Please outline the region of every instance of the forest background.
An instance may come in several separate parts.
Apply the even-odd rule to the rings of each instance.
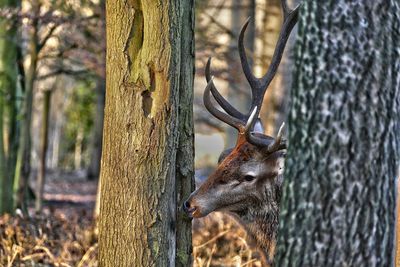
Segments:
[[[98,266],[98,232],[96,223],[100,195],[98,190],[102,147],[106,84],[106,43],[105,0],[72,0],[68,1],[48,0],[0,0],[0,214],[0,266]],[[194,6],[195,18],[195,71],[193,109],[195,140],[195,177],[197,183],[201,183],[215,167],[220,151],[233,145],[236,138],[235,132],[211,117],[202,105],[202,97],[205,86],[204,68],[208,58],[213,56],[213,73],[217,87],[221,89],[221,93],[239,110],[246,110],[250,99],[247,81],[242,73],[237,48],[237,40],[240,27],[247,18],[252,17],[247,30],[245,44],[254,72],[260,76],[265,72],[271,59],[282,22],[281,2],[277,0],[221,0],[217,1],[197,1]],[[195,266],[261,266],[257,254],[246,241],[245,232],[228,217],[219,212],[193,222],[193,261]],[[289,42],[279,71],[266,94],[262,111],[260,115],[267,135],[276,136],[277,127],[288,117],[288,108],[294,65],[294,45],[296,38],[296,27]],[[388,194],[388,210],[393,208],[394,185]],[[398,40],[398,25],[395,21],[396,30],[392,41]],[[398,103],[399,89],[391,95]],[[398,124],[389,124],[391,135]],[[306,5],[305,11],[313,13],[312,5]],[[397,48],[389,58],[395,58],[399,53]],[[398,163],[398,158],[394,157],[392,164]],[[388,119],[399,118],[397,113]],[[384,183],[386,187],[395,183]]]

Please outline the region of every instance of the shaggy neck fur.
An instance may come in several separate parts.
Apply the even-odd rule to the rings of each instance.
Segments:
[[[281,190],[280,185],[276,185],[271,188],[266,188],[262,200],[255,203],[247,208],[247,209],[240,212],[235,212],[236,217],[241,225],[243,225],[250,239],[250,242],[258,249],[261,254],[263,266],[271,266],[273,262],[278,228],[279,224],[279,214],[280,194]]]

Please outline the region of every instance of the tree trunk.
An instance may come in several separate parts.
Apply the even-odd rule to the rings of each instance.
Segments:
[[[82,126],[77,129],[77,133],[75,141],[74,158],[74,169],[76,170],[80,170],[82,167],[82,153],[83,147],[84,131],[83,126]]]
[[[41,212],[42,208],[43,200],[43,195],[46,176],[46,159],[48,143],[48,131],[49,119],[51,100],[52,91],[47,89],[44,93],[43,105],[43,109],[42,126],[41,133],[40,156],[40,160],[36,187],[37,191],[36,193],[35,206],[36,212]]]
[[[12,192],[15,167],[15,151],[18,145],[17,138],[17,106],[16,101],[18,69],[16,64],[17,60],[17,26],[4,19],[0,19],[0,214],[13,212],[13,196]],[[16,0],[12,1],[8,0],[0,0],[0,8],[17,8],[20,3]]]
[[[29,64],[25,73],[24,94],[24,100],[22,110],[22,114],[20,142],[20,146],[18,150],[15,179],[14,184],[14,190],[16,194],[16,207],[22,208],[23,212],[27,212],[26,205],[26,199],[28,188],[28,181],[30,173],[31,143],[31,125],[32,117],[33,95],[34,85],[37,73],[36,71],[38,60],[39,45],[38,30],[39,25],[40,3],[36,0],[31,3],[32,7],[31,8],[33,16],[30,29],[28,46],[29,52]]]
[[[303,2],[300,13],[299,36],[297,46],[296,72],[294,79],[289,120],[289,147],[287,155],[285,180],[284,184],[278,252],[276,259],[276,266],[392,266],[394,257],[396,179],[398,174],[400,142],[399,138],[400,126],[400,47],[400,6],[398,2],[381,0],[373,1],[317,1],[308,0]]]
[[[97,113],[95,117],[94,122],[93,133],[91,143],[91,156],[88,171],[88,179],[90,180],[99,179],[100,170],[102,147],[103,129],[104,113],[106,84],[105,77],[105,69],[102,69],[100,74],[97,79],[96,84],[96,96],[97,94],[96,111]],[[99,4],[100,10],[101,10],[100,14],[101,18],[105,20],[105,0],[101,0]],[[101,53],[101,61],[105,67],[105,50],[104,53]],[[104,26],[100,29],[104,36],[106,35],[106,30]],[[96,207],[99,207],[99,202],[98,204],[96,200]],[[98,210],[94,213],[98,215]],[[99,193],[97,198],[99,200]],[[106,40],[103,41],[106,42]]]
[[[244,43],[248,54],[249,64],[253,66],[254,49],[255,41],[255,25],[256,21],[255,14],[255,0],[248,0],[244,1],[240,0],[232,0],[231,21],[231,32],[237,35],[231,36],[229,57],[227,58],[229,75],[228,94],[229,102],[239,110],[247,114],[250,103],[251,92],[249,88],[248,83],[243,73],[239,57],[238,56],[238,38],[240,30],[246,19],[250,17],[251,21],[247,28]],[[226,142],[227,147],[231,147],[235,146],[237,139],[237,130],[231,127],[227,127],[226,130],[227,135]],[[242,6],[246,6],[244,10]]]
[[[258,76],[261,77],[266,73],[269,67],[276,45],[283,19],[282,16],[281,0],[264,0],[259,12],[261,17],[260,22],[261,34],[260,36],[261,40],[258,51],[260,59],[258,64],[260,72]],[[284,67],[286,58],[286,54],[285,52],[280,68],[269,86],[264,97],[264,104],[261,109],[260,118],[262,121],[265,129],[265,133],[274,136],[276,135],[275,131],[279,114],[284,111],[282,103],[285,95],[285,92],[282,80],[282,67]],[[279,129],[280,123],[277,128]]]
[[[99,225],[99,266],[190,266],[190,223],[177,215],[177,202],[188,196],[192,189],[193,157],[192,92],[193,94],[193,26],[193,1],[116,0],[106,2],[107,22],[107,83],[101,175],[101,191]]]
[[[102,149],[103,125],[104,114],[105,96],[105,81],[104,77],[100,77],[97,79],[96,92],[97,97],[96,108],[96,115],[94,119],[94,123],[93,132],[91,143],[91,154],[90,161],[88,169],[88,179],[91,180],[98,179],[100,172],[100,165]]]
[[[399,195],[400,191],[400,179],[398,178],[397,181],[397,194],[396,213],[396,242],[395,240],[396,247],[395,258],[395,262],[394,266],[398,267],[399,265],[400,267],[400,199]],[[397,177],[400,175],[400,173],[399,171]]]
[[[180,267],[192,266],[192,222],[184,212],[182,212],[183,203],[194,189],[194,136],[193,113],[193,97],[194,75],[195,71],[194,66],[195,45],[194,38],[194,24],[195,20],[194,15],[194,0],[181,2],[185,5],[181,12],[181,25],[180,46],[177,45],[173,50],[180,62],[179,77],[179,105],[176,103],[178,107],[178,130],[179,136],[176,154],[176,200],[179,208],[178,210],[176,226],[176,255],[175,266]]]

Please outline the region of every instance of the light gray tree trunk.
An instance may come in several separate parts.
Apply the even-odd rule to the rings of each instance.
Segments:
[[[239,110],[247,114],[250,103],[251,92],[247,81],[243,73],[238,52],[238,38],[240,30],[242,26],[248,17],[251,17],[251,22],[247,28],[244,40],[249,59],[249,63],[253,66],[255,35],[255,22],[256,24],[255,11],[256,5],[255,0],[232,0],[231,21],[231,32],[235,34],[235,36],[231,36],[229,57],[227,58],[229,75],[228,82],[228,96],[229,102]],[[226,143],[229,148],[235,145],[237,140],[237,130],[231,127],[227,127],[227,134]]]
[[[37,66],[39,58],[39,17],[41,5],[38,0],[31,1],[31,12],[33,17],[31,20],[31,27],[29,31],[28,51],[29,57],[29,63],[25,71],[24,92],[24,100],[22,108],[21,131],[16,165],[15,178],[14,182],[15,206],[22,209],[24,213],[27,213],[27,194],[29,186],[28,182],[31,170],[31,147],[32,143],[31,136],[32,112],[33,108],[33,94],[37,71]]]
[[[36,189],[35,210],[37,213],[41,212],[43,207],[43,201],[44,189],[46,178],[46,163],[48,143],[49,125],[49,118],[50,114],[51,102],[52,90],[47,90],[43,92],[43,102],[42,121],[40,137],[40,154],[38,170],[38,174],[36,178]]]
[[[282,15],[281,0],[263,0],[259,11],[261,19],[260,20],[260,44],[257,50],[260,59],[257,65],[258,65],[261,70],[262,76],[266,73],[269,67],[275,49],[281,26],[283,21]],[[264,97],[264,105],[261,107],[260,118],[264,126],[265,133],[269,135],[276,136],[277,128],[279,128],[282,121],[279,115],[285,112],[283,103],[286,92],[285,84],[283,84],[283,73],[282,69],[286,67],[287,53],[285,53],[277,73],[268,88]],[[286,51],[291,50],[288,43]]]
[[[395,198],[397,173],[399,164],[400,137],[400,5],[398,1],[389,0],[364,1],[360,0],[350,1],[339,0],[319,1],[305,0],[301,9],[296,58],[296,68],[292,90],[289,120],[289,140],[283,196],[276,266],[389,266],[393,265],[395,228]]]
[[[194,34],[194,1],[172,0],[168,1],[158,0],[126,1],[116,0],[106,2],[107,22],[107,42],[106,99],[101,176],[99,228],[99,266],[105,267],[132,266],[190,266],[191,229],[189,220],[180,215],[177,208],[193,189],[193,136],[192,111],[194,60],[193,42]]]

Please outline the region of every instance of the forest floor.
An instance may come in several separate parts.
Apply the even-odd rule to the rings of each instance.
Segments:
[[[97,266],[97,231],[93,214],[96,198],[97,182],[86,180],[84,173],[74,172],[65,173],[57,172],[49,172],[44,195],[45,200],[43,212],[38,216],[30,208],[30,217],[25,217],[19,212],[13,217],[7,215],[0,217],[0,267],[38,266],[42,267],[49,266],[62,266],[93,267]],[[251,248],[246,241],[246,234],[234,221],[227,216],[220,213],[215,213],[203,219],[195,220],[193,224],[193,254],[195,267],[221,267],[226,266],[239,267],[256,267],[261,266],[256,253]]]
[[[95,203],[97,187],[97,181],[87,181],[83,174],[79,172],[49,172],[45,187],[43,212],[39,215],[35,214],[33,208],[29,209],[29,217],[23,216],[20,211],[13,217],[7,215],[0,217],[0,267],[38,266],[42,267],[47,266],[76,266],[80,267],[87,266],[97,266],[97,232],[93,218],[93,211]]]

